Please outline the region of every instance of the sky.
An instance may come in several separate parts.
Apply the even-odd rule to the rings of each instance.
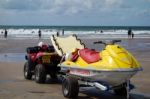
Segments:
[[[150,26],[150,0],[0,0],[0,25],[40,25],[71,26]]]

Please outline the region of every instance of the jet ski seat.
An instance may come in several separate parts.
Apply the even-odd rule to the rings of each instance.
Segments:
[[[92,63],[99,61],[101,59],[100,56],[99,52],[97,52],[93,50],[86,48],[84,49],[80,49],[79,52],[79,56],[85,61],[89,64]]]

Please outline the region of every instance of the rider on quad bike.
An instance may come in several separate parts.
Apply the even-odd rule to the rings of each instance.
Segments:
[[[57,77],[57,74],[60,69],[57,65],[60,61],[61,59],[61,57],[55,53],[54,47],[42,42],[40,42],[39,41],[38,46],[32,47],[28,47],[27,50],[27,56],[26,54],[25,58],[27,61],[26,60],[24,67],[24,75],[25,79],[30,79],[28,80],[32,79],[32,75],[35,75],[35,81],[38,83],[44,83],[46,81],[46,77],[48,73],[50,75],[52,79]]]

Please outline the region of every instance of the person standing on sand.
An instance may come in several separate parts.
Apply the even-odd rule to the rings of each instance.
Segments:
[[[131,37],[132,35],[132,40],[134,37],[134,33],[132,31]]]
[[[1,31],[1,35],[3,35],[3,31]],[[1,36],[2,37],[2,36]]]
[[[128,38],[131,38],[132,32],[132,30],[130,28],[128,31]]]
[[[64,28],[62,31],[62,35],[64,36]]]
[[[41,30],[39,28],[38,34],[40,40],[41,37]]]
[[[59,32],[56,33],[57,37],[59,36]]]
[[[4,37],[5,38],[7,38],[7,34],[8,34],[7,30],[5,28]]]

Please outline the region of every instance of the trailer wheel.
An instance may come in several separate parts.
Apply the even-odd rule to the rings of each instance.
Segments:
[[[32,73],[29,66],[28,62],[25,62],[24,67],[24,75],[25,79],[31,80],[32,78]]]
[[[114,90],[115,94],[121,96],[127,97],[128,93],[126,86],[122,86],[122,87],[115,89]]]
[[[69,98],[76,98],[78,96],[79,90],[78,80],[75,78],[71,77],[67,77],[63,80],[62,85],[62,90],[64,97]]]
[[[46,77],[46,72],[45,68],[42,64],[38,64],[35,68],[35,81],[38,83],[45,83]]]

